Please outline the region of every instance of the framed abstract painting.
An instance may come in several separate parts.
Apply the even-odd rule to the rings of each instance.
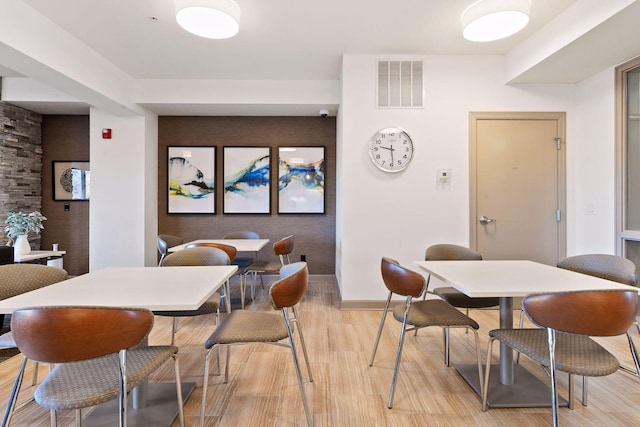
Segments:
[[[325,147],[279,147],[278,188],[278,213],[325,213]]]
[[[168,214],[185,213],[199,213],[216,214],[215,182],[216,147],[187,147],[169,146],[168,151]]]
[[[230,147],[223,147],[223,164],[224,186],[223,208],[224,214],[239,213],[270,213],[270,147]]]

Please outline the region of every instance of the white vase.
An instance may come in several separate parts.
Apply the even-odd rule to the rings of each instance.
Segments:
[[[14,250],[17,255],[25,255],[30,253],[31,249],[28,239],[28,235],[24,234],[26,235],[21,235],[17,236],[14,246]]]

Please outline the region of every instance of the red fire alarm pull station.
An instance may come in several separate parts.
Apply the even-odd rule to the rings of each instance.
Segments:
[[[102,131],[102,138],[105,139],[111,139],[112,137],[112,129],[108,128],[103,128]]]

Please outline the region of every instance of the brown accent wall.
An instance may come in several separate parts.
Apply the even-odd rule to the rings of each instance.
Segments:
[[[50,250],[53,243],[58,243],[60,250],[65,250],[64,267],[70,275],[77,275],[87,273],[89,269],[89,201],[54,201],[52,189],[52,161],[89,161],[89,116],[44,115],[42,123],[43,155],[42,176],[42,212],[48,219],[42,234],[42,248]],[[69,211],[64,211],[65,203],[69,204]]]
[[[158,187],[158,232],[182,236],[187,241],[202,238],[220,238],[229,231],[252,230],[273,242],[290,234],[295,235],[295,245],[291,261],[297,261],[305,254],[311,274],[335,274],[335,239],[336,173],[336,123],[335,118],[305,117],[185,117],[163,116],[159,118]],[[223,182],[222,159],[222,146],[271,146],[271,214],[223,214],[222,192],[216,184],[216,214],[167,214],[168,187],[167,182],[167,146],[216,146],[216,183]],[[277,174],[278,146],[325,146],[326,165],[325,186],[325,214],[277,214]],[[270,244],[258,254],[261,259],[276,259]]]

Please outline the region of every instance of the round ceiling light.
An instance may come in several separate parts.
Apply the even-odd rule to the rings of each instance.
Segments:
[[[479,0],[468,7],[462,14],[463,32],[464,38],[471,41],[482,42],[492,41],[508,37],[522,30],[529,23],[529,16],[530,0]]]
[[[232,0],[175,0],[176,12],[176,19],[179,25],[187,31],[198,36],[213,39],[223,39],[232,37],[239,32],[240,7]]]

